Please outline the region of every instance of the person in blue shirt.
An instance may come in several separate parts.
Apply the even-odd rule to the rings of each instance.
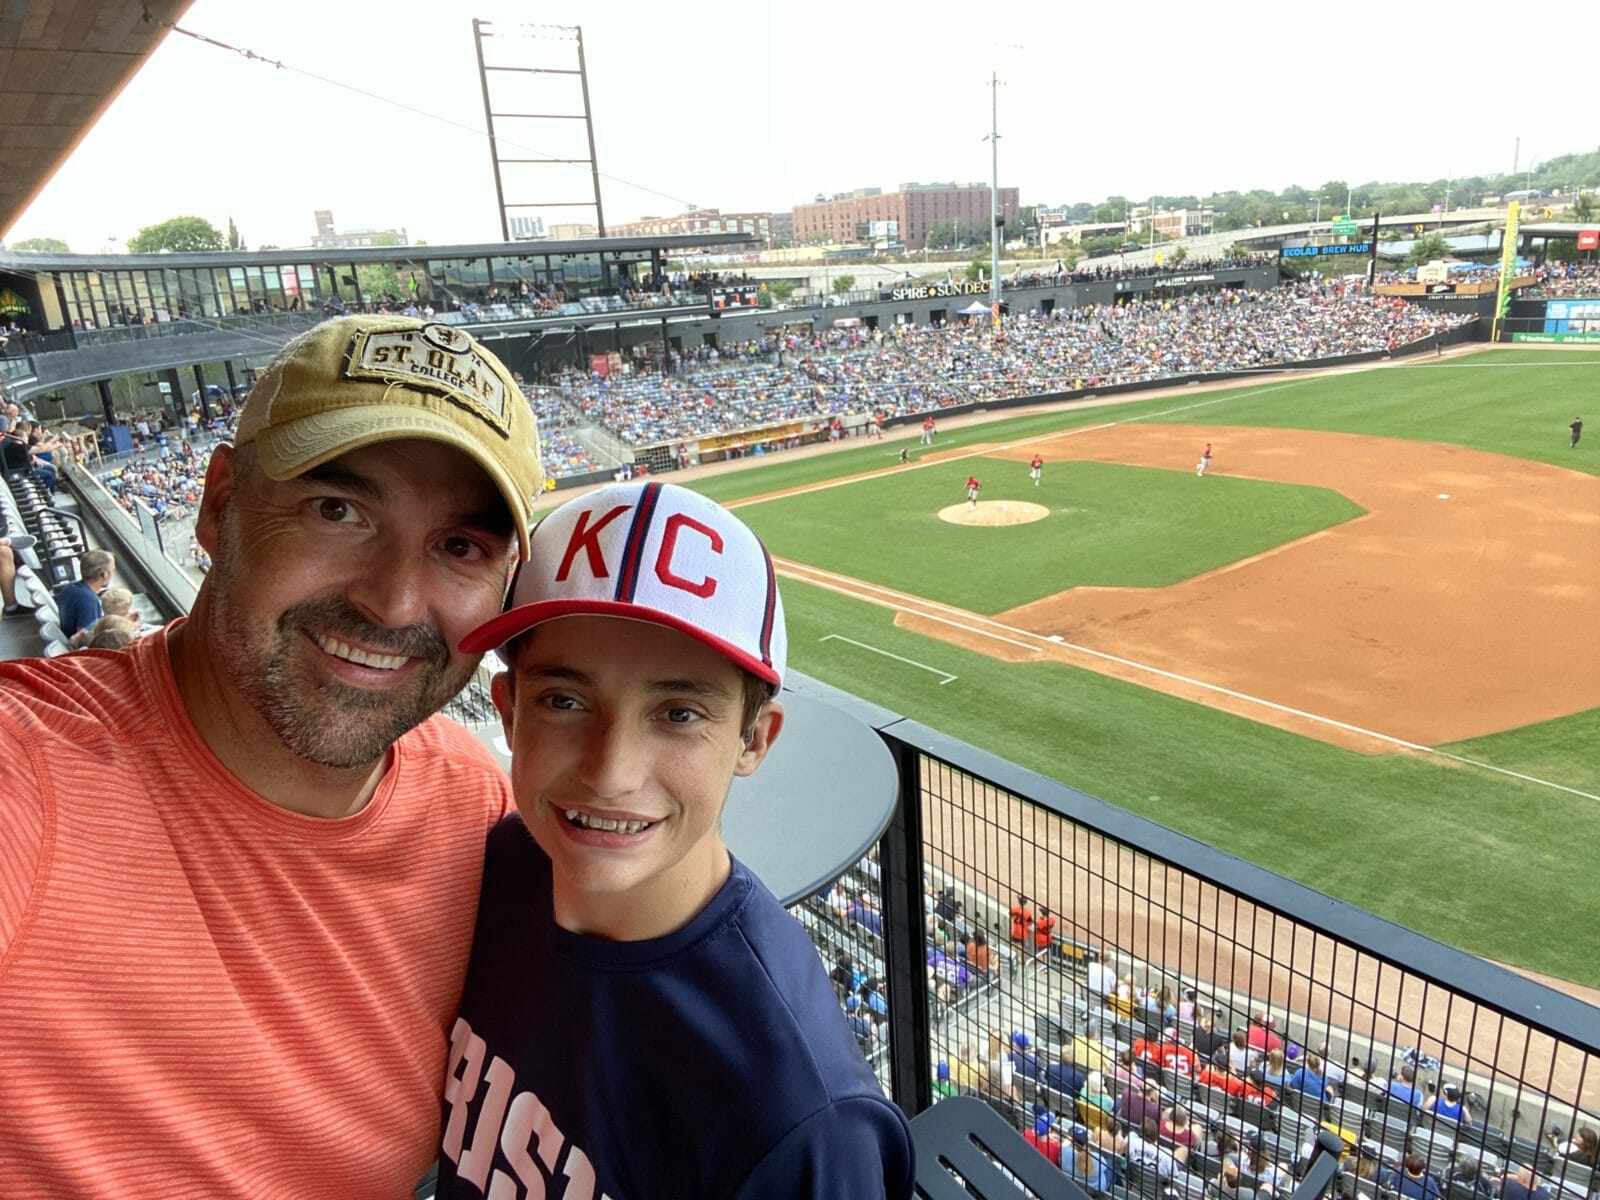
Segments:
[[[1387,1091],[1391,1097],[1403,1101],[1412,1107],[1420,1109],[1423,1105],[1424,1099],[1423,1093],[1415,1087],[1415,1071],[1410,1065],[1402,1066],[1398,1074],[1390,1080]]]
[[[723,843],[720,821],[733,777],[755,773],[783,727],[784,618],[771,560],[758,538],[729,511],[681,486],[634,480],[604,487],[561,506],[537,523],[501,614],[462,639],[463,654],[497,649],[508,669],[490,685],[510,749],[515,812],[489,834],[472,955],[444,1074],[438,1200],[550,1194],[567,1199],[910,1200],[915,1167],[909,1126],[867,1065],[809,935]],[[872,1016],[857,995],[856,1015]]]
[[[1082,1087],[1086,1073],[1077,1066],[1072,1056],[1070,1044],[1062,1045],[1060,1060],[1046,1068],[1042,1081],[1049,1087],[1075,1099]]]
[[[1290,1075],[1287,1082],[1289,1087],[1299,1090],[1324,1101],[1333,1100],[1333,1092],[1327,1081],[1324,1063],[1319,1054],[1307,1052],[1300,1067]]]
[[[1455,1084],[1447,1083],[1442,1086],[1438,1095],[1429,1097],[1424,1107],[1426,1111],[1461,1124],[1471,1124],[1471,1116],[1465,1105],[1459,1088]]]
[[[1091,1148],[1089,1130],[1081,1125],[1074,1125],[1071,1131],[1070,1144],[1062,1149],[1062,1170],[1092,1194],[1109,1192],[1113,1182],[1113,1172],[1104,1159]]]
[[[1406,1155],[1400,1168],[1387,1168],[1379,1174],[1379,1186],[1395,1191],[1406,1200],[1439,1200],[1442,1194],[1439,1183],[1427,1170],[1427,1160],[1423,1155],[1413,1152]]]
[[[110,583],[115,571],[114,556],[106,550],[88,550],[80,556],[78,562],[80,578],[68,584],[57,593],[56,600],[62,633],[69,639],[79,631],[90,628],[103,615],[100,594]]]
[[[1043,1078],[1044,1070],[1042,1062],[1031,1050],[1031,1040],[1025,1032],[1015,1030],[1011,1036],[1012,1048],[1009,1053],[1012,1064],[1017,1073],[1029,1079],[1037,1080]]]

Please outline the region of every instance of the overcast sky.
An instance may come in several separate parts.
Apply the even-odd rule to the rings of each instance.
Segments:
[[[316,208],[331,208],[340,228],[405,226],[412,238],[441,243],[498,239],[499,228],[470,17],[493,19],[500,30],[518,15],[583,26],[606,216],[613,223],[698,205],[765,212],[854,187],[989,179],[990,69],[1000,71],[1001,184],[1020,186],[1023,204],[1324,183],[1430,178],[1511,170],[1520,135],[1520,165],[1600,144],[1593,107],[1561,102],[1525,56],[1509,69],[1532,86],[1493,83],[1493,47],[1522,34],[1492,32],[1512,18],[1500,3],[1393,0],[1378,10],[1349,5],[1031,4],[734,2],[430,0],[195,0],[181,26],[282,62],[283,70],[172,34],[6,237],[59,236],[81,253],[120,247],[142,226],[184,212],[224,226],[231,215],[248,244],[307,245]],[[507,200],[579,199],[590,193],[587,169],[542,167],[512,181]],[[502,154],[577,156],[557,130],[508,127]],[[497,109],[557,101],[516,93],[531,77],[497,72]],[[500,39],[498,62],[527,63],[553,46]],[[313,77],[332,79],[385,99],[370,99]],[[1004,34],[989,31],[987,17],[1010,21]]]

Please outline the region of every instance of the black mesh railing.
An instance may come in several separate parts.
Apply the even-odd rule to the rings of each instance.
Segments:
[[[1319,1134],[1342,1151],[1330,1194],[1468,1199],[1543,1188],[1551,1200],[1580,1200],[1596,1193],[1591,1158],[1600,1115],[1600,1009],[1407,930],[907,721],[879,729],[901,766],[902,809],[876,853],[795,912],[811,931],[864,1049],[897,1102],[914,1114],[947,1095],[978,1096],[1073,1172],[1075,1132],[1102,1175],[1086,1190],[1158,1196],[1295,1191],[1313,1161]]]

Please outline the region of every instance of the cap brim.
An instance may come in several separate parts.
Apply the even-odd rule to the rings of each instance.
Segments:
[[[502,659],[509,661],[503,650],[507,642],[539,624],[568,616],[598,616],[637,621],[671,629],[697,640],[770,685],[776,691],[782,682],[774,668],[740,647],[717,637],[677,616],[641,605],[612,601],[581,599],[564,599],[539,602],[513,608],[488,621],[464,637],[459,648],[463,654],[479,654],[492,650],[500,650]]]
[[[271,479],[290,479],[343,454],[373,444],[414,438],[442,443],[465,453],[488,474],[510,509],[523,561],[530,557],[529,525],[533,497],[520,495],[520,489],[501,464],[484,450],[482,443],[451,422],[411,405],[369,405],[313,415],[259,431],[254,438],[261,467]],[[535,484],[535,494],[542,483],[542,476]]]

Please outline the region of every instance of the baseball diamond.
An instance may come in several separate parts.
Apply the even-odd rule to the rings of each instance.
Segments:
[[[1582,984],[1600,983],[1593,959],[1570,945],[1569,930],[1600,919],[1586,855],[1569,829],[1600,797],[1600,765],[1588,748],[1600,730],[1600,643],[1583,633],[1600,621],[1600,463],[1569,447],[1570,391],[1600,376],[1600,356],[1491,350],[1442,362],[1139,401],[1121,408],[1039,414],[951,429],[905,468],[889,446],[709,478],[701,486],[737,504],[779,559],[801,669],[1164,823],[1480,954]],[[984,480],[984,504],[1039,503],[1051,516],[1024,527],[950,528],[937,518],[968,475]],[[961,677],[946,688],[899,662],[818,638],[837,631]],[[1394,870],[1395,860],[1429,862],[1440,853],[1473,888],[1439,888],[1433,869]],[[1211,442],[1214,458],[1197,479],[1195,450]],[[1052,465],[1036,488],[1029,475],[1035,453]],[[927,480],[924,507],[905,513],[919,479]],[[1537,862],[1540,888],[1510,882]],[[831,506],[845,526],[818,519]]]

